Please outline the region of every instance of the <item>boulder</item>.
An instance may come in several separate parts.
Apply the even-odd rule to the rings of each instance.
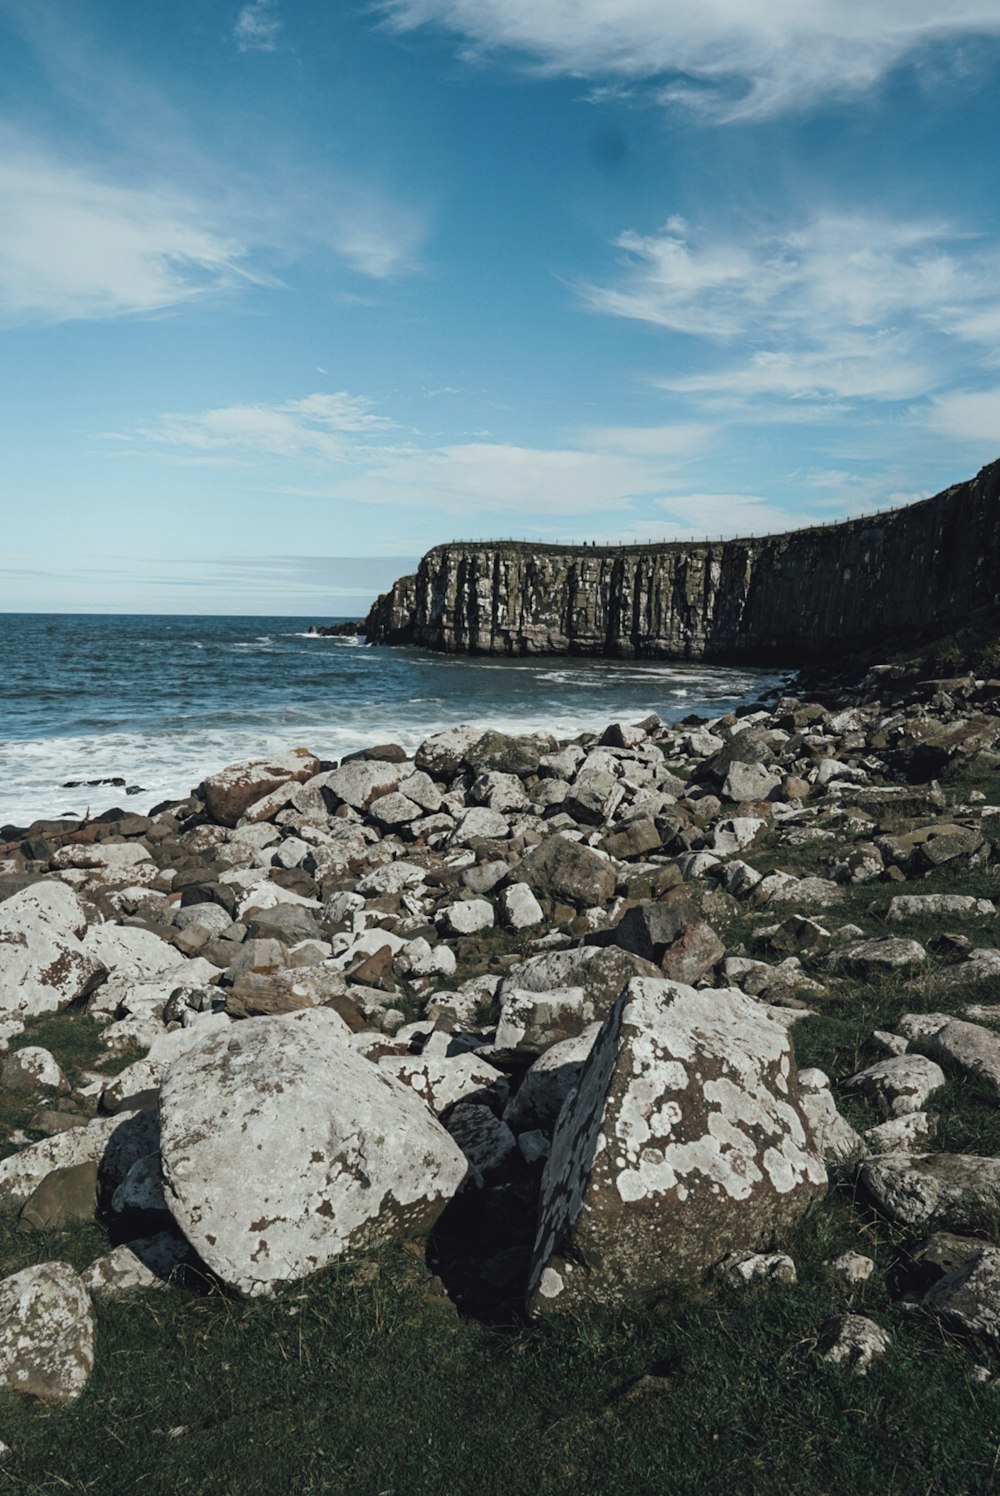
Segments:
[[[56,1060],[48,1050],[38,1046],[25,1046],[6,1055],[0,1067],[0,1084],[5,1092],[28,1094],[41,1090],[65,1090],[67,1087]]]
[[[527,883],[516,882],[504,889],[499,896],[498,902],[501,920],[505,927],[514,930],[529,928],[542,922],[544,917],[542,909]]]
[[[613,896],[618,881],[614,865],[594,850],[555,834],[547,838],[524,857],[517,870],[518,877],[539,896],[583,908],[606,905]]]
[[[97,1202],[98,1165],[96,1160],[91,1160],[54,1170],[38,1184],[22,1207],[19,1216],[19,1228],[23,1231],[61,1229],[93,1218]]]
[[[827,1177],[804,1116],[787,1032],[751,1000],[735,990],[699,991],[676,983],[641,978],[631,981],[607,1017],[581,1073],[578,1088],[561,1113],[545,1170],[529,1290],[529,1307],[536,1315],[596,1302],[616,1306],[647,1303],[672,1286],[696,1284],[727,1252],[759,1250],[799,1221],[809,1206],[825,1192]]]
[[[225,1284],[245,1295],[267,1294],[280,1284],[317,1271],[343,1253],[421,1234],[428,1230],[466,1175],[465,1157],[420,1099],[352,1050],[325,1010],[317,1009],[286,1017],[249,1019],[174,1062],[164,1077],[160,1103],[163,1179],[167,1203],[186,1238]]]
[[[578,1035],[554,1044],[538,1057],[526,1073],[516,1094],[505,1110],[504,1118],[515,1133],[538,1130],[547,1135],[551,1135],[567,1097],[576,1088],[582,1068],[592,1049],[601,1025],[595,1022],[590,1024]]]
[[[297,749],[287,754],[256,761],[234,764],[205,779],[199,789],[209,815],[220,824],[235,827],[246,810],[254,803],[278,788],[291,782],[303,782],[319,772],[320,761],[305,749]]]
[[[1000,1089],[1000,1036],[981,1025],[958,1019],[953,1019],[920,1041],[920,1048],[935,1059],[943,1061],[969,1075],[984,1081],[995,1089]]]
[[[896,937],[884,937],[850,942],[828,953],[824,963],[832,972],[861,980],[869,980],[875,976],[887,974],[907,974],[917,971],[926,963],[927,953],[917,941]]]
[[[81,940],[87,929],[87,918],[78,896],[60,881],[38,882],[0,902],[0,1018],[21,1020],[60,1010],[94,990],[108,974],[104,962],[86,949]]]
[[[1000,1158],[938,1153],[934,1154],[891,1154],[863,1161],[859,1173],[859,1183],[881,1213],[897,1223],[923,1231],[984,1232],[993,1230],[1000,1211]]]
[[[930,1095],[945,1083],[945,1075],[937,1064],[921,1055],[908,1054],[883,1059],[850,1077],[843,1083],[845,1091],[859,1093],[880,1109],[884,1116],[894,1118],[921,1111]]]
[[[950,1329],[968,1337],[994,1352],[1000,1349],[1000,1248],[984,1245],[972,1257],[941,1277],[924,1295],[923,1305]]]
[[[90,1298],[77,1273],[66,1263],[56,1261],[28,1267],[0,1282],[0,1384],[13,1391],[33,1395],[48,1403],[63,1404],[76,1400],[84,1391],[94,1366],[95,1323]]]

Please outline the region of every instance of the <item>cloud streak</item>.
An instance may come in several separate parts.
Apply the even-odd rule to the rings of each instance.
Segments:
[[[623,260],[615,281],[579,288],[586,304],[595,312],[647,323],[701,344],[709,367],[658,378],[661,388],[699,401],[703,409],[798,405],[817,411],[846,402],[869,401],[881,404],[924,398],[962,375],[971,377],[989,356],[1000,319],[1000,251],[944,223],[904,221],[858,212],[823,214],[781,233],[713,238],[675,217],[654,234],[623,233],[616,242]]]
[[[433,24],[447,28],[462,38],[469,54],[502,50],[523,54],[547,72],[599,79],[654,79],[663,102],[684,104],[705,116],[726,120],[759,118],[867,91],[896,66],[948,44],[1000,36],[1000,20],[994,0],[808,0],[711,0],[615,0],[545,0],[383,0],[388,24],[402,31]]]
[[[283,22],[274,12],[272,0],[254,0],[240,11],[234,27],[234,37],[240,52],[256,51],[269,52],[277,50],[280,34],[283,28]]]

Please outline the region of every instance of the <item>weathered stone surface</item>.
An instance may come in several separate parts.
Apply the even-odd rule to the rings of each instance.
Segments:
[[[495,914],[492,904],[486,899],[459,900],[440,911],[440,921],[445,930],[458,935],[468,935],[493,927],[495,923]]]
[[[937,1064],[921,1055],[908,1054],[884,1059],[852,1076],[843,1083],[845,1091],[859,1093],[876,1106],[887,1117],[897,1117],[921,1111],[930,1095],[945,1083],[945,1075]]]
[[[891,1220],[923,1231],[944,1230],[959,1232],[991,1231],[1000,1213],[1000,1158],[942,1153],[917,1155],[894,1154],[864,1161],[859,1172],[859,1182],[881,1212]]]
[[[691,985],[706,977],[725,953],[725,946],[713,928],[704,921],[698,921],[685,931],[666,952],[662,958],[660,964],[665,976],[670,980]]]
[[[0,1282],[0,1383],[10,1390],[34,1396],[48,1403],[63,1404],[76,1400],[85,1389],[94,1365],[95,1324],[90,1298],[78,1275],[64,1262],[48,1262],[24,1269]]]
[[[995,1351],[1000,1349],[1000,1249],[985,1245],[975,1255],[940,1278],[924,1295],[923,1305],[952,1329]]]
[[[303,782],[319,772],[319,762],[308,750],[301,749],[263,760],[234,764],[205,779],[200,788],[209,815],[222,824],[235,827],[242,816],[254,802],[289,782]]]
[[[452,778],[463,765],[469,752],[482,735],[481,730],[467,725],[461,725],[441,731],[424,740],[416,750],[415,759],[416,769],[427,772],[433,779],[444,780]]]
[[[86,932],[86,916],[78,897],[60,881],[38,882],[0,902],[0,1017],[21,1020],[60,1010],[93,990],[107,974],[103,961],[88,952],[79,938]]]
[[[617,878],[614,865],[591,849],[557,835],[549,837],[525,856],[517,869],[518,877],[530,886],[536,894],[585,908],[606,904],[614,894]]]
[[[84,1127],[76,1127],[28,1146],[0,1161],[0,1209],[22,1206],[43,1179],[53,1171],[89,1161],[100,1161],[114,1134],[129,1118],[120,1116],[95,1118]]]
[[[913,918],[939,917],[980,918],[995,915],[996,907],[990,900],[955,894],[927,894],[923,895],[901,895],[893,897],[890,901],[886,917],[888,923],[901,923]]]
[[[426,1051],[419,1055],[387,1055],[378,1060],[378,1067],[422,1099],[435,1114],[439,1115],[460,1100],[492,1086],[502,1079],[501,1073],[484,1058],[475,1054],[461,1054],[452,1056]]]
[[[958,1019],[954,1019],[920,1041],[920,1047],[925,1053],[989,1084],[1000,1090],[1000,1036],[980,1025]]]
[[[461,1101],[450,1112],[446,1124],[448,1132],[459,1146],[468,1161],[476,1183],[481,1183],[498,1174],[518,1151],[515,1137],[509,1126],[486,1107]]]
[[[30,1093],[40,1090],[55,1090],[64,1089],[66,1084],[56,1061],[49,1051],[39,1046],[25,1046],[4,1056],[0,1072],[0,1085],[6,1093]]]
[[[227,1285],[246,1295],[268,1293],[278,1284],[313,1273],[343,1252],[421,1233],[428,1229],[465,1177],[465,1158],[421,1100],[351,1050],[323,1010],[310,1010],[290,1017],[248,1020],[178,1060],[168,1069],[161,1092],[161,1148],[166,1199],[186,1238]]]
[[[865,1151],[861,1137],[839,1112],[827,1078],[822,1072],[812,1069],[800,1072],[799,1077],[801,1091],[800,1107],[807,1120],[815,1146],[826,1163],[831,1166],[842,1164]]]
[[[927,961],[926,951],[917,941],[895,937],[886,937],[852,942],[830,952],[826,958],[826,966],[835,973],[865,980],[884,973],[908,973],[918,971]]]
[[[705,1271],[729,1251],[759,1249],[797,1221],[826,1188],[826,1170],[815,1151],[803,1112],[787,1033],[748,998],[732,990],[702,992],[671,982],[632,980],[604,1023],[572,1097],[561,1112],[544,1178],[529,1293],[531,1311],[538,1314],[592,1301],[621,1304],[648,1302],[671,1284],[699,1282]]]
[[[730,766],[723,781],[721,793],[724,799],[736,802],[766,800],[780,783],[780,776],[762,763],[749,763],[734,761]]]
[[[660,976],[656,967],[633,954],[613,947],[584,946],[535,956],[513,967],[503,979],[498,990],[501,1018],[496,1043],[540,1051],[553,1043],[576,1034],[594,1020],[604,1018],[627,982],[634,976]]]
[[[516,930],[528,928],[543,922],[543,912],[530,887],[525,882],[517,882],[504,889],[499,896],[498,903],[502,924],[508,928]]]
[[[871,1277],[876,1265],[874,1259],[855,1251],[848,1251],[829,1261],[825,1264],[831,1275],[838,1279],[847,1287],[853,1287],[867,1281]]]
[[[60,1229],[93,1218],[97,1201],[98,1164],[95,1159],[54,1170],[39,1183],[22,1207],[19,1216],[19,1228],[25,1231]]]
[[[583,1065],[592,1049],[601,1025],[595,1022],[587,1026],[580,1034],[552,1045],[529,1067],[515,1096],[505,1109],[504,1118],[515,1132],[537,1129],[550,1136],[565,1101],[577,1085]]]
[[[782,1253],[756,1253],[748,1254],[733,1252],[723,1258],[716,1270],[719,1277],[733,1287],[741,1287],[756,1281],[772,1282],[788,1286],[796,1284],[797,1274],[794,1261],[789,1255]]]
[[[823,1363],[843,1366],[855,1376],[865,1376],[873,1363],[885,1354],[891,1343],[890,1335],[867,1316],[848,1314],[827,1321],[820,1332],[818,1348],[818,1358]]]
[[[81,1280],[93,1298],[116,1299],[136,1291],[166,1288],[172,1274],[190,1254],[188,1243],[178,1236],[165,1232],[121,1244],[92,1262],[81,1274]]]

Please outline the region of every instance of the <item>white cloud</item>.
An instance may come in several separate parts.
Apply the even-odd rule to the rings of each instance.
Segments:
[[[272,0],[253,0],[239,12],[234,28],[234,36],[240,51],[273,51],[277,49],[279,36],[284,22],[274,14]]]
[[[867,90],[896,65],[945,44],[1000,36],[1000,17],[995,0],[766,0],[577,0],[402,0],[382,0],[390,24],[401,30],[437,23],[459,34],[474,50],[512,49],[533,59],[547,71],[586,77],[659,80],[661,97],[722,118],[760,117]]]
[[[350,456],[353,448],[349,439],[386,430],[392,423],[373,412],[369,400],[340,392],[329,394],[318,393],[272,405],[228,405],[193,414],[167,413],[153,426],[141,430],[136,434],[158,447],[190,453],[228,453],[235,460],[259,456],[339,462]]]
[[[660,501],[654,506],[667,517],[635,521],[620,538],[627,543],[654,543],[678,540],[728,538],[779,533],[816,522],[806,511],[792,512],[760,495],[732,492],[701,492],[684,491]]]
[[[950,392],[937,397],[931,402],[930,411],[926,418],[927,423],[935,432],[953,439],[978,445],[984,444],[994,453],[1000,456],[1000,388],[975,392]],[[915,419],[923,423],[923,413],[915,413]]]
[[[246,284],[277,284],[273,277],[249,264],[249,245],[216,224],[207,206],[169,188],[123,186],[103,180],[86,168],[4,140],[0,158],[0,193],[5,207],[0,219],[0,318],[9,322],[90,319],[154,312]]]
[[[738,361],[692,373],[672,375],[657,381],[666,389],[719,405],[773,399],[811,404],[844,400],[901,401],[927,394],[947,383],[970,357],[981,357],[969,345],[988,344],[1000,318],[1000,251],[943,223],[902,221],[875,214],[826,213],[785,232],[714,239],[673,217],[655,234],[625,233],[615,242],[625,256],[620,274],[612,285],[582,287],[583,299],[596,311],[652,324],[672,333],[739,349]]]

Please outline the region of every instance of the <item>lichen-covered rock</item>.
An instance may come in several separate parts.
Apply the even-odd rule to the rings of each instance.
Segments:
[[[90,1161],[101,1160],[117,1132],[128,1125],[136,1113],[92,1119],[86,1126],[78,1126],[25,1147],[0,1161],[0,1209],[22,1206],[43,1179],[55,1170],[67,1168]]]
[[[439,1115],[459,1100],[489,1088],[506,1078],[481,1056],[470,1053],[449,1056],[424,1050],[423,1054],[387,1055],[378,1060],[379,1068],[408,1088],[425,1102],[435,1114]]]
[[[923,1298],[924,1306],[939,1317],[948,1327],[970,1337],[995,1351],[1000,1349],[1000,1249],[985,1244],[977,1253],[934,1283]]]
[[[93,1261],[81,1274],[83,1284],[94,1298],[118,1298],[137,1290],[162,1289],[167,1286],[172,1273],[191,1255],[188,1243],[178,1236],[164,1232],[123,1243]]]
[[[1000,1036],[981,1025],[953,1018],[942,1027],[924,1038],[919,1047],[935,1059],[939,1059],[971,1076],[984,1081],[995,1089],[1000,1089]]]
[[[54,1090],[66,1089],[66,1085],[56,1060],[48,1050],[38,1046],[25,1046],[6,1055],[0,1067],[0,1086],[7,1092],[29,1093],[41,1089]]]
[[[829,953],[826,958],[826,966],[835,973],[863,980],[889,973],[903,974],[917,971],[926,963],[927,953],[917,941],[895,937],[885,937],[851,942]]]
[[[78,895],[59,881],[38,882],[0,902],[0,1017],[20,1020],[58,1011],[92,991],[106,977],[107,967],[96,955],[90,953],[81,942],[88,922]]]
[[[351,1049],[322,1008],[284,1017],[249,1019],[178,1059],[168,1068],[161,1091],[161,1150],[166,1201],[183,1233],[222,1281],[243,1294],[256,1295],[320,1269],[343,1252],[423,1233],[430,1227],[466,1175],[466,1158],[420,1099]]]
[[[303,748],[262,760],[234,764],[205,779],[200,788],[209,815],[223,825],[234,827],[250,806],[281,786],[294,782],[303,782],[319,772],[320,761]]]
[[[518,868],[518,877],[538,895],[584,908],[607,904],[614,894],[617,881],[615,866],[607,859],[594,850],[555,834],[547,838],[524,857]]]
[[[843,1084],[846,1091],[858,1093],[877,1106],[884,1116],[894,1118],[921,1111],[930,1095],[945,1084],[945,1075],[937,1063],[921,1055],[907,1054],[883,1059],[850,1077]]]
[[[673,1285],[695,1283],[728,1252],[757,1250],[794,1224],[825,1190],[827,1177],[799,1103],[799,1089],[787,1034],[757,1005],[736,990],[700,991],[675,983],[640,978],[631,981],[606,1019],[572,1097],[562,1111],[545,1171],[528,1306],[535,1315],[589,1302],[621,1305],[648,1302]]]
[[[0,1282],[0,1386],[36,1397],[46,1402],[64,1404],[76,1400],[84,1391],[94,1366],[95,1323],[89,1295],[75,1271],[68,1264],[56,1261],[28,1267]]]
[[[89,1160],[78,1164],[53,1170],[37,1186],[21,1208],[18,1227],[23,1231],[61,1229],[93,1218],[97,1202],[98,1166],[96,1160]]]
[[[900,1224],[927,1231],[938,1230],[975,1232],[992,1230],[1000,1213],[1000,1158],[940,1153],[919,1155],[893,1154],[866,1160],[859,1171],[859,1182],[881,1213]]]
[[[819,1360],[824,1363],[843,1366],[855,1376],[865,1376],[874,1361],[881,1358],[887,1351],[891,1342],[889,1334],[868,1317],[855,1314],[846,1314],[827,1321],[820,1333],[818,1348]]]
[[[601,1025],[593,1022],[578,1035],[551,1045],[529,1068],[515,1096],[505,1109],[504,1118],[515,1132],[538,1130],[550,1135],[567,1098],[575,1088],[583,1066],[592,1049]]]

